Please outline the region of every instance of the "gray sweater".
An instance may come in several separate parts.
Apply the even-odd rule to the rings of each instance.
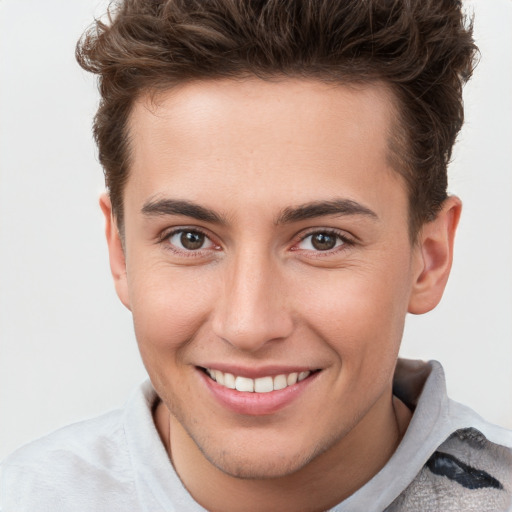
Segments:
[[[71,425],[21,448],[3,462],[0,480],[0,512],[204,512],[182,485],[161,442],[153,422],[151,410],[158,397],[148,380],[132,395],[124,409],[114,411],[98,418]],[[443,369],[439,363],[399,360],[394,381],[394,393],[414,411],[408,430],[394,454],[381,471],[351,496],[334,507],[330,512],[449,512],[453,511],[506,512],[512,508],[512,432],[486,422],[470,409],[447,398]]]

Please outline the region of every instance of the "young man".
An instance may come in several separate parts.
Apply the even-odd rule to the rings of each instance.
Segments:
[[[123,410],[70,427],[22,449],[5,462],[1,491],[3,512],[28,510],[325,511],[392,511],[509,510],[512,493],[512,435],[445,397],[443,370],[437,365],[397,360],[406,313],[426,313],[439,303],[450,271],[454,236],[461,208],[459,199],[446,193],[446,168],[462,119],[461,86],[470,75],[475,48],[457,2],[303,1],[126,1],[119,4],[108,26],[100,23],[80,41],[77,55],[82,66],[100,75],[101,104],[94,125],[109,192],[101,198],[113,277],[119,298],[132,311],[139,348],[150,378]]]

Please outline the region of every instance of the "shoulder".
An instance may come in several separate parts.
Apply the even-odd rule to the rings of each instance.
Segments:
[[[408,487],[389,508],[388,512],[406,510],[421,510],[425,512],[441,511],[446,512],[468,510],[483,512],[508,511],[512,501],[512,451],[509,447],[491,442],[477,429],[470,427],[457,430],[434,451],[422,469]]]
[[[444,373],[441,365],[435,361],[427,362],[400,360],[395,375],[395,391],[409,406],[414,412],[410,425],[395,455],[387,466],[386,478],[400,481],[400,491],[390,500],[387,512],[418,510],[425,512],[453,512],[457,511],[500,512],[509,511],[512,503],[512,432],[486,421],[470,408],[452,400],[447,396]]]
[[[0,489],[1,508],[4,512],[32,510],[46,510],[45,505],[52,511],[65,510],[104,510],[95,502],[100,495],[103,501],[110,496],[114,501],[106,500],[111,503],[127,503],[126,497],[130,495],[132,478],[129,454],[124,431],[122,410],[116,410],[96,418],[71,425],[22,447],[3,461],[1,466]]]

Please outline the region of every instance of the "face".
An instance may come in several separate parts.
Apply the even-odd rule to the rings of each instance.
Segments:
[[[335,449],[391,396],[391,381],[406,314],[414,294],[422,259],[419,248],[411,245],[408,233],[407,189],[396,171],[390,168],[387,141],[392,128],[393,104],[384,86],[332,86],[313,81],[253,81],[214,81],[188,84],[137,103],[131,117],[132,165],[125,192],[125,260],[110,247],[119,296],[132,312],[140,352],[155,388],[171,414],[171,423],[185,431],[209,462],[226,473],[238,476],[280,476],[296,471],[320,454]]]

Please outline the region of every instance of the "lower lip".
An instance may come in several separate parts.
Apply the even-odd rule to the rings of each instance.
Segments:
[[[297,399],[316,378],[320,372],[315,372],[305,379],[295,384],[284,389],[266,393],[246,392],[242,392],[222,386],[212,379],[201,370],[198,370],[212,395],[221,405],[234,412],[240,414],[256,416],[272,414],[282,409]]]

